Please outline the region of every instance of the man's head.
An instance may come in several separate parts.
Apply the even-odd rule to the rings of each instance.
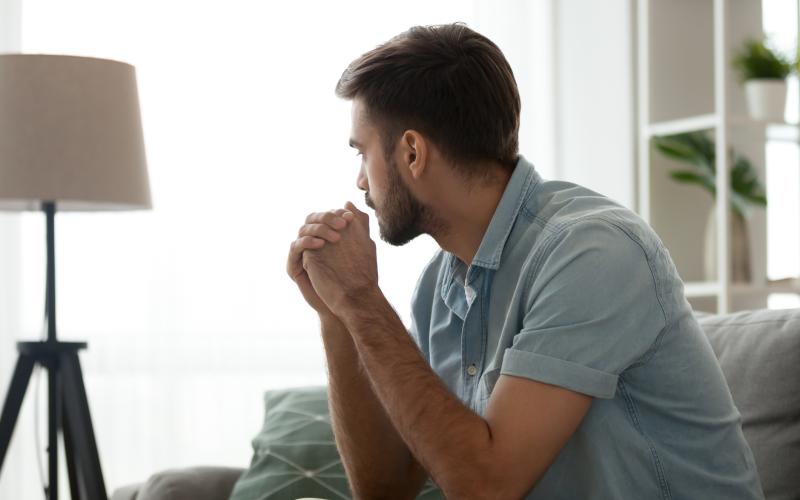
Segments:
[[[345,70],[336,87],[338,97],[353,100],[353,131],[350,142],[363,156],[358,186],[366,191],[367,203],[376,210],[383,239],[398,246],[423,233],[432,233],[440,223],[430,209],[415,196],[404,179],[405,172],[414,172],[415,164],[441,160],[457,175],[475,183],[493,176],[485,165],[498,165],[510,171],[517,162],[520,99],[511,68],[499,48],[485,37],[460,24],[414,27],[356,59]]]

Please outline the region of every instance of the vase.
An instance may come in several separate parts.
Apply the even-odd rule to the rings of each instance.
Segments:
[[[730,242],[731,246],[730,257],[730,282],[748,283],[752,280],[749,233],[746,219],[738,211],[730,210],[729,215],[731,223],[730,232]],[[704,258],[704,276],[706,281],[716,281],[717,277],[717,226],[716,207],[712,205],[707,221],[705,233]]]
[[[758,121],[783,122],[784,118],[786,103],[787,87],[786,81],[782,79],[752,79],[745,82],[745,90],[749,113],[751,118]]]

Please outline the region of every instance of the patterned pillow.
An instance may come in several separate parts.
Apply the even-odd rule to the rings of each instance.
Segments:
[[[335,500],[353,498],[348,486],[344,469],[337,451],[330,422],[326,390],[323,386],[265,392],[266,413],[262,430],[252,441],[254,453],[250,466],[237,481],[230,500],[293,500],[303,497],[314,497]],[[444,498],[429,480],[417,500],[433,500]]]

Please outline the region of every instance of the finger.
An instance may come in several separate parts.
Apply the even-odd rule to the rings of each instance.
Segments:
[[[338,230],[344,229],[347,225],[347,219],[342,217],[332,210],[328,212],[319,212],[310,214],[306,219],[306,224],[317,223],[325,224],[333,229]]]
[[[335,229],[343,229],[347,226],[348,220],[343,216],[348,212],[343,209],[334,209],[336,210],[331,210],[323,214],[322,221],[326,224]]]
[[[367,216],[368,214],[359,210],[357,206],[348,200],[345,204],[345,208],[349,211],[353,212],[355,215],[362,216]]]
[[[363,212],[356,207],[352,202],[348,201],[345,204],[345,208],[351,212],[357,217],[361,218],[362,220],[369,221],[369,216],[367,213]]]
[[[334,211],[336,215],[344,219],[349,222],[353,220],[354,216],[353,212],[343,208],[341,208]]]
[[[287,273],[293,278],[303,271],[302,262],[302,257],[304,250],[313,250],[321,248],[325,244],[324,240],[310,236],[303,236],[291,242],[289,256],[287,262]]]
[[[312,236],[303,236],[295,240],[297,251],[301,254],[303,250],[310,249],[316,249],[320,248],[325,245],[325,240]]]
[[[329,242],[338,242],[341,238],[339,233],[325,224],[313,223],[311,224],[306,224],[301,227],[298,232],[298,237],[308,236],[320,238]]]

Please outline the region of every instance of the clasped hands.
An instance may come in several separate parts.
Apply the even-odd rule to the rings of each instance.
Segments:
[[[297,238],[291,243],[286,271],[297,285],[306,301],[322,317],[337,317],[341,319],[360,305],[379,289],[375,244],[369,236],[369,216],[348,202],[345,208],[310,214],[298,232]]]

